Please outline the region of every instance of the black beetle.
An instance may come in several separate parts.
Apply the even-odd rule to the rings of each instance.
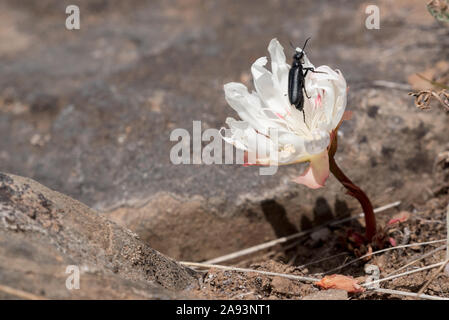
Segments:
[[[304,61],[304,50],[308,42],[311,38],[309,37],[305,42],[302,51],[299,47],[294,50],[296,51],[293,57],[293,61],[289,72],[288,87],[288,94],[290,103],[295,106],[297,110],[303,112],[304,121],[305,123],[304,103],[304,99],[303,90],[308,99],[309,97],[307,93],[305,87],[305,78],[308,72],[311,71],[317,73],[323,73],[318,71],[314,71],[314,67],[303,67]],[[295,47],[291,44],[293,48]]]

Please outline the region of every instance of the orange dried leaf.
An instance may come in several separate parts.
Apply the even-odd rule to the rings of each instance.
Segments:
[[[340,275],[335,273],[334,275],[326,276],[319,281],[314,284],[318,286],[323,289],[341,289],[346,291],[350,293],[364,292],[366,290],[359,285],[357,280],[349,276]]]

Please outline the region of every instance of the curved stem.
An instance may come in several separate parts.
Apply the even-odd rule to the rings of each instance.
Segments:
[[[370,201],[365,192],[352,182],[342,171],[338,166],[333,156],[329,157],[330,170],[333,174],[343,185],[348,191],[348,194],[352,196],[357,199],[360,203],[362,207],[364,214],[366,225],[366,238],[370,243],[376,233],[376,221],[372,205]]]

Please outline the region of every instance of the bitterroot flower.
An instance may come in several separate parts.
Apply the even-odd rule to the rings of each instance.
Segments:
[[[226,101],[238,114],[241,120],[237,120],[230,117],[225,120],[231,131],[231,136],[223,136],[225,141],[246,152],[249,159],[255,160],[249,164],[270,165],[284,165],[302,162],[310,162],[309,168],[299,177],[294,180],[311,188],[323,187],[329,175],[329,160],[328,151],[333,137],[344,116],[347,100],[347,83],[339,70],[334,70],[327,66],[321,66],[314,69],[319,73],[308,72],[305,80],[304,109],[304,114],[289,103],[288,92],[288,75],[290,67],[287,63],[283,48],[277,39],[272,39],[268,47],[271,59],[271,72],[265,68],[267,61],[267,57],[261,57],[254,62],[251,68],[254,84],[256,90],[250,93],[245,85],[233,82],[227,83],[224,87]],[[313,67],[306,55],[304,55],[304,67]]]
[[[249,164],[271,165],[283,165],[301,162],[310,162],[310,165],[302,175],[295,179],[296,182],[314,188],[322,187],[331,172],[346,189],[348,194],[354,197],[360,202],[365,214],[366,232],[365,240],[369,242],[376,240],[377,246],[382,248],[384,240],[381,235],[377,236],[376,220],[371,202],[363,190],[352,182],[338,166],[334,158],[337,148],[337,131],[342,121],[351,117],[349,112],[345,111],[347,100],[347,86],[344,78],[339,70],[333,70],[327,66],[313,67],[304,52],[303,68],[313,68],[315,72],[308,72],[305,79],[304,102],[303,113],[290,103],[288,95],[288,82],[290,66],[286,62],[286,58],[282,47],[277,40],[272,39],[268,48],[271,58],[271,72],[266,69],[267,57],[261,57],[253,63],[251,70],[256,91],[250,93],[243,84],[231,82],[224,86],[226,100],[242,120],[227,118],[226,122],[229,126],[231,135],[222,138],[237,148],[245,151]],[[296,52],[302,52],[297,47]]]

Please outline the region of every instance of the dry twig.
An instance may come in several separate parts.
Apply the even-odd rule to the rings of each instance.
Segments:
[[[415,263],[420,261],[428,257],[433,255],[437,252],[445,249],[446,247],[447,246],[443,245],[423,255],[422,255],[418,258],[413,260],[400,268],[393,271],[386,276],[388,276],[392,275],[414,264]]]
[[[389,81],[381,80],[376,80],[372,83],[376,86],[380,87],[384,87],[390,89],[404,90],[407,91],[411,90],[411,86],[409,84],[401,83],[397,83]]]
[[[4,292],[5,293],[22,299],[31,300],[47,300],[47,298],[30,293],[4,285],[0,285],[0,291]]]
[[[447,262],[448,261],[444,262],[441,262],[427,266],[423,267],[413,270],[405,272],[400,274],[387,277],[373,281],[366,283],[362,284],[362,286],[366,286],[368,287],[373,285],[374,284],[380,283],[386,281],[387,281],[404,276],[415,273],[434,268],[442,265],[444,266]]]
[[[434,300],[449,300],[449,298],[442,297],[429,295],[425,295],[425,294],[418,296],[418,294],[410,292],[400,291],[397,290],[385,289],[380,288],[378,289],[373,290],[380,293],[383,293],[395,295],[400,295],[419,298],[423,299]]]
[[[442,263],[440,267],[424,285],[418,292],[418,295],[421,295],[426,289],[430,284],[444,268],[448,263],[449,261],[449,259],[448,259]]]
[[[431,15],[436,19],[440,21],[447,22],[449,22],[449,1],[447,0],[432,0],[427,4],[427,8]]]
[[[250,272],[267,275],[272,276],[277,276],[290,279],[297,280],[304,282],[316,282],[320,280],[320,279],[308,277],[299,276],[295,275],[279,273],[252,269],[244,268],[240,268],[220,265],[190,262],[180,262],[180,264],[188,266],[198,267],[205,268],[213,268],[231,271],[240,272],[246,272],[246,273]]]
[[[430,108],[430,104],[432,99],[436,99],[445,110],[449,112],[449,93],[444,89],[437,91],[431,89],[415,92],[411,92],[408,94],[415,97],[415,105],[419,108],[425,110]]]
[[[416,246],[425,245],[443,242],[446,242],[446,238],[442,240],[437,240],[426,242],[418,243],[414,243],[406,245],[402,245],[394,247],[384,249],[369,253],[355,259],[336,268],[330,270],[321,274],[328,274],[339,270],[358,261],[362,260],[367,257],[384,252],[398,249]]]

